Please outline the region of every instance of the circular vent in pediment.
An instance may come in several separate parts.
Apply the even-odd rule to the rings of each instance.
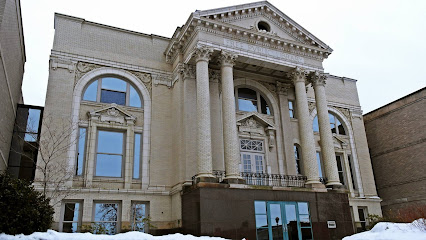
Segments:
[[[259,31],[263,31],[270,32],[271,29],[269,24],[267,22],[263,21],[259,21],[257,24],[257,27]]]

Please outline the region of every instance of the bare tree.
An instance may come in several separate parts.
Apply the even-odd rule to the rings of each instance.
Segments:
[[[15,120],[14,133],[10,153],[32,163],[35,168],[35,178],[33,184],[37,190],[41,191],[44,196],[51,199],[51,203],[53,206],[59,203],[65,198],[73,194],[70,184],[66,184],[72,182],[75,172],[75,168],[68,163],[68,152],[71,146],[77,143],[78,137],[73,137],[78,130],[78,126],[72,124],[70,120],[56,116],[45,116],[41,119],[32,119],[29,116],[26,121]],[[7,141],[6,135],[0,132],[0,141]],[[37,132],[41,120],[42,128],[41,134]]]

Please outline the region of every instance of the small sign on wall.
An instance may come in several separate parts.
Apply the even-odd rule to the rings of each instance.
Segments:
[[[336,228],[336,222],[334,221],[327,221],[328,228]]]

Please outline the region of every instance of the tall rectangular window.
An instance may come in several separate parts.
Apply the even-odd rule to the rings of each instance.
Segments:
[[[348,162],[351,176],[353,188],[355,190],[357,189],[356,182],[356,178],[355,180],[356,175],[354,174],[355,172],[353,168],[354,164],[353,165],[351,155],[348,155]]]
[[[134,142],[135,140],[134,151],[134,155],[133,174],[133,178],[136,179],[140,179],[141,169],[141,134],[136,132]]]
[[[94,226],[92,226],[94,229],[94,233],[101,233],[103,232],[110,235],[114,234],[118,232],[119,212],[119,203],[95,203],[94,206],[93,222]]]
[[[79,202],[67,202],[63,203],[63,209],[62,228],[62,232],[74,233],[80,231],[81,225],[82,204]]]
[[[321,159],[321,155],[320,157],[321,153],[320,152],[316,152],[317,164],[318,165],[319,177],[323,178],[321,177],[323,177],[322,168]]]
[[[357,228],[357,232],[359,232],[366,231],[367,221],[367,211],[366,207],[358,207],[359,224],[358,224]]]
[[[300,156],[300,151],[298,146],[294,145],[294,152],[295,156],[296,168],[297,174],[301,174]]]
[[[123,152],[123,147],[124,133],[120,132],[102,131],[98,131],[97,153],[96,166],[96,176],[113,177],[122,177]]]
[[[343,157],[340,155],[336,155],[337,169],[338,169],[339,181],[340,181],[342,185],[347,185],[346,180],[345,182],[344,170]]]
[[[86,135],[87,129],[85,128],[79,128],[78,148],[77,154],[76,171],[75,175],[80,176],[83,174],[83,170],[85,155],[85,149]]]
[[[132,203],[132,213],[131,218],[132,226],[132,230],[137,231],[143,232],[147,232],[148,228],[147,224],[148,210],[148,204],[146,203],[134,202],[136,203]]]
[[[290,118],[296,118],[295,114],[294,101],[288,101],[289,112]]]

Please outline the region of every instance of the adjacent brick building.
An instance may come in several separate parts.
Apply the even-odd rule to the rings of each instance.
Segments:
[[[411,205],[426,206],[426,87],[364,115],[364,119],[366,131],[377,188],[379,194],[384,201],[381,203],[384,214],[388,215]]]

